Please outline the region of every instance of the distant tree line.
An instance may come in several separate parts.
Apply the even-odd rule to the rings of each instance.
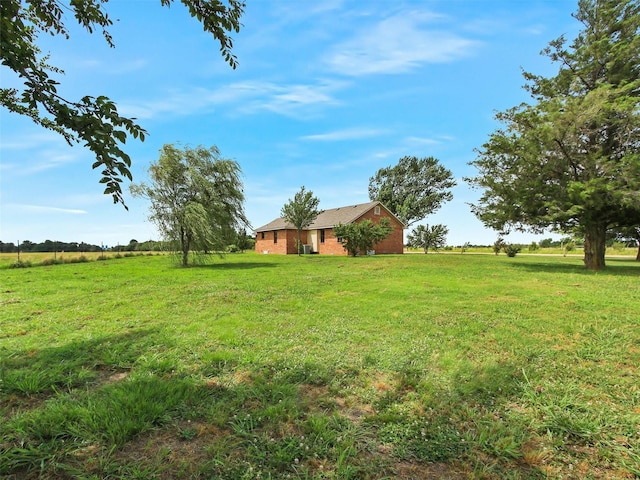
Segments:
[[[135,239],[131,239],[128,244],[111,246],[103,246],[85,243],[86,242],[67,242],[47,240],[41,243],[37,243],[27,240],[14,243],[0,241],[0,253],[9,253],[26,252],[38,253],[57,252],[80,253],[108,251],[113,252],[139,252],[162,251],[179,251],[179,243],[174,241],[161,241],[151,240],[139,242]],[[240,251],[251,250],[254,245],[254,239],[248,235],[245,230],[240,231],[231,231],[226,235],[225,248],[221,249],[232,253]]]
[[[0,253],[32,252],[98,252],[102,250],[100,246],[96,245],[88,244],[84,242],[66,242],[46,240],[44,242],[38,243],[32,242],[28,240],[25,240],[17,243],[0,241]]]

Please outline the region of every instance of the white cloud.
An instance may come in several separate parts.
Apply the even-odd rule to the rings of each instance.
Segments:
[[[20,172],[21,174],[28,175],[56,168],[59,168],[67,164],[75,162],[79,157],[79,155],[43,150],[38,156],[33,164],[31,164],[23,168]]]
[[[238,106],[234,111],[246,114],[251,114],[261,111],[269,111],[283,115],[296,117],[308,114],[311,107],[319,107],[339,104],[332,94],[343,88],[347,83],[333,81],[304,84],[283,85],[269,82],[255,81],[248,81],[235,83],[216,89],[195,88],[182,91],[170,91],[161,99],[135,103],[120,102],[119,109],[121,114],[141,118],[152,118],[164,115],[187,115],[212,109],[219,105],[233,104]]]
[[[355,76],[386,73],[391,74],[405,73],[423,64],[448,62],[467,55],[474,46],[476,42],[446,31],[426,29],[426,23],[438,18],[432,14],[413,12],[403,12],[390,17],[367,29],[362,31],[350,40],[335,46],[327,61],[332,70],[346,75]]]
[[[36,133],[21,134],[19,133],[12,135],[10,139],[4,136],[0,142],[0,148],[3,150],[20,150],[38,148],[46,144],[57,143],[66,144],[61,135],[52,131],[47,130],[43,130]]]
[[[376,137],[388,133],[387,130],[367,128],[350,128],[352,129],[347,129],[330,132],[322,134],[309,135],[301,137],[302,140],[323,141],[331,141],[354,140],[364,138]]]
[[[431,138],[426,138],[411,136],[406,138],[405,139],[405,143],[409,146],[415,146],[436,145],[443,143],[439,140]]]
[[[17,204],[7,204],[7,210],[21,211],[27,213],[58,213],[78,215],[87,214],[88,212],[84,210],[78,209],[71,209],[37,205]]]

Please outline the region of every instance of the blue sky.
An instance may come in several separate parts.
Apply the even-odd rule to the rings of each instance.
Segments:
[[[218,146],[223,157],[236,160],[242,168],[248,218],[256,228],[279,216],[281,207],[303,185],[319,198],[321,209],[368,202],[368,180],[380,168],[395,164],[403,155],[433,156],[452,171],[459,184],[453,191],[454,199],[420,223],[443,223],[449,227],[448,244],[492,244],[498,234],[484,227],[470,212],[469,204],[480,196],[461,180],[474,174],[474,152],[498,126],[493,114],[528,100],[521,69],[548,77],[558,70],[539,51],[563,33],[571,41],[581,27],[571,16],[578,2],[561,0],[452,0],[444,1],[338,0],[332,1],[248,0],[242,31],[234,36],[234,50],[240,65],[233,71],[220,57],[217,44],[179,2],[166,9],[153,0],[112,0],[105,6],[111,17],[118,20],[110,30],[117,47],[110,50],[100,35],[91,35],[73,26],[70,40],[42,36],[42,50],[51,54],[50,62],[66,71],[58,92],[72,100],[87,95],[108,95],[123,114],[135,117],[150,134],[144,143],[130,138],[125,148],[132,158],[134,181],[145,181],[149,164],[157,159],[162,144]],[[91,170],[92,155],[80,145],[70,147],[56,134],[34,126],[30,121],[2,110],[0,120],[0,240],[7,242],[57,240],[113,245],[160,238],[148,219],[148,202],[126,195],[129,212],[101,193],[98,171]],[[512,234],[508,240],[527,242],[551,235]],[[16,84],[11,72],[2,69],[2,87]]]

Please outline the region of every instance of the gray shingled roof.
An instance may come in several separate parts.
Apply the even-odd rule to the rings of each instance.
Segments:
[[[347,224],[356,220],[376,205],[381,204],[377,201],[342,207],[326,210],[320,213],[313,223],[304,230],[312,230],[326,228],[331,228],[339,224]],[[260,227],[255,230],[257,232],[287,229],[296,229],[293,225],[287,222],[282,218],[278,218],[265,225]]]

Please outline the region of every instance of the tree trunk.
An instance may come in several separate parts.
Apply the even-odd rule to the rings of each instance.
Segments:
[[[591,225],[586,227],[585,233],[584,250],[584,262],[587,269],[595,271],[601,270],[605,268],[606,233],[606,228],[602,225]]]
[[[638,245],[638,250],[636,258],[636,261],[640,262],[640,241]]]
[[[189,236],[185,233],[183,229],[181,227],[181,235],[182,257],[182,266],[187,266],[188,264],[188,257],[190,245],[190,241]]]

